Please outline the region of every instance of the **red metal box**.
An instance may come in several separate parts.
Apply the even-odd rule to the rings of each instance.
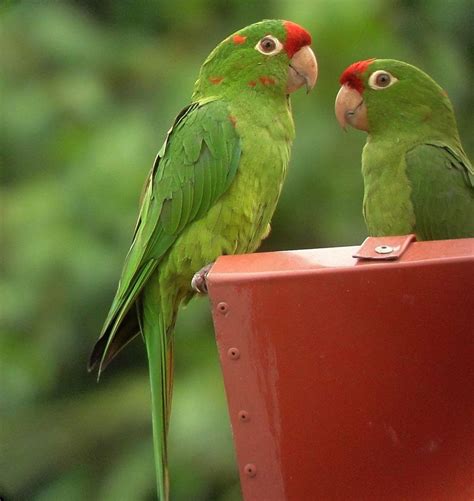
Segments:
[[[474,500],[474,492],[474,254],[474,239],[414,243],[405,238],[404,245],[394,247],[399,259],[376,261],[353,258],[359,247],[279,252],[221,257],[207,276],[216,334],[238,460],[243,495],[246,501],[311,500]],[[364,250],[377,247],[390,244],[390,239],[368,239]]]

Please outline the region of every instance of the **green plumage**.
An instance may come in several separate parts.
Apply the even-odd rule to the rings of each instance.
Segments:
[[[240,36],[246,37],[245,43],[234,43],[231,37],[222,42],[211,54],[203,66],[193,94],[193,101],[177,118],[158,155],[145,187],[139,216],[130,250],[126,258],[119,285],[100,337],[91,355],[90,368],[98,367],[100,372],[127,342],[141,331],[148,353],[152,399],[154,442],[158,491],[161,500],[168,499],[167,450],[167,435],[170,412],[173,370],[173,345],[172,334],[179,305],[192,297],[191,281],[194,273],[221,255],[254,251],[269,231],[269,223],[277,202],[288,164],[294,129],[288,98],[285,92],[289,58],[284,51],[270,58],[255,50],[255,46],[262,37],[270,33],[284,41],[286,32],[281,21],[265,21],[239,31]],[[270,86],[259,82],[260,76],[270,76],[275,82]]]
[[[367,110],[369,136],[363,152],[362,167],[365,189],[363,210],[369,233],[373,236],[414,233],[419,240],[459,238],[474,236],[474,173],[473,168],[462,147],[452,106],[444,90],[422,71],[405,63],[392,60],[375,60],[369,64],[365,72],[360,76],[364,89],[362,94]],[[380,69],[388,72],[399,81],[385,88],[373,90],[369,83],[370,76]]]

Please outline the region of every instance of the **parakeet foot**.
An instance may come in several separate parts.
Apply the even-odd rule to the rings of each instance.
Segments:
[[[195,273],[192,279],[191,284],[192,288],[197,292],[201,294],[207,294],[208,292],[207,284],[206,282],[207,276],[214,263],[210,263]]]

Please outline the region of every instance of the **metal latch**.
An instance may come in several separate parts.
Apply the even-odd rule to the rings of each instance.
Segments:
[[[408,235],[377,237],[367,237],[357,252],[352,256],[355,258],[370,260],[381,260],[385,261],[390,260],[396,260],[401,257],[412,241],[416,241],[416,237],[413,233]]]

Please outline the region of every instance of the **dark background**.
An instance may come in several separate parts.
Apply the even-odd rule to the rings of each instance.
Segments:
[[[353,61],[373,57],[391,57],[414,63],[429,73],[447,90],[454,104],[465,149],[473,157],[473,12],[471,0],[392,1],[386,0],[261,0],[257,2],[202,0],[6,1],[0,2],[0,98],[2,125],[0,137],[2,192],[2,257],[0,358],[0,493],[10,500],[142,500],[155,498],[149,401],[144,345],[136,340],[105,373],[99,385],[86,371],[86,360],[108,310],[131,237],[142,183],[175,115],[188,101],[201,63],[213,47],[227,35],[262,18],[288,18],[311,30],[320,68],[318,85],[309,97],[300,91],[292,98],[297,131],[289,175],[264,250],[290,249],[359,244],[366,234],[361,214],[362,186],[359,157],[366,136],[358,131],[341,132],[334,117],[333,108],[340,72]],[[172,500],[239,500],[240,494],[228,418],[207,300],[194,300],[180,315],[176,331],[176,378],[170,436]]]

